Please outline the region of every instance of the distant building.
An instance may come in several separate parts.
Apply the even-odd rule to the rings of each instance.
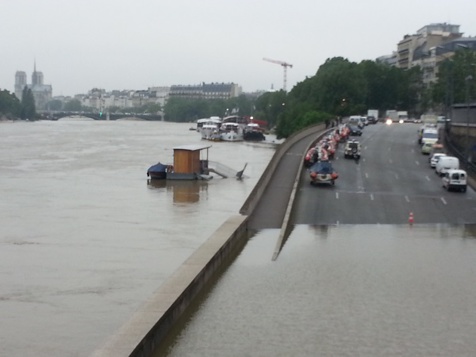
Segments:
[[[476,37],[461,37],[430,48],[429,50],[414,60],[414,65],[420,65],[423,71],[423,83],[427,86],[431,83],[436,82],[438,77],[439,68],[442,62],[454,56],[457,51],[467,49],[476,51]]]
[[[211,83],[209,84],[203,83],[199,85],[172,85],[170,89],[169,96],[171,98],[203,99],[227,99],[239,96],[242,92],[241,87],[234,83]]]
[[[397,67],[404,69],[408,69],[416,65],[420,65],[419,61],[428,54],[429,49],[433,47],[438,46],[446,42],[462,37],[463,34],[459,31],[460,25],[456,25],[444,23],[434,23],[425,26],[418,30],[416,34],[409,35],[405,35],[403,39],[397,44]]]
[[[17,71],[15,75],[15,94],[18,99],[21,100],[22,96],[22,92],[24,88],[28,86],[27,81],[27,77],[26,72],[22,71]]]
[[[88,108],[96,110],[100,112],[112,108],[118,108],[123,109],[127,108],[140,107],[150,104],[157,104],[163,107],[167,100],[170,87],[151,87],[146,90],[115,90],[108,92],[104,89],[95,88],[91,90],[86,94],[76,95],[76,99],[80,100],[82,106]]]
[[[150,87],[148,90],[150,94],[151,98],[155,98],[155,103],[160,105],[163,109],[169,97],[170,87],[165,86],[161,86],[159,87]]]
[[[376,59],[376,62],[383,63],[384,63],[390,66],[396,66],[397,64],[397,52],[395,51],[391,53],[393,54],[385,55],[381,56]]]
[[[32,75],[32,83],[27,85],[27,74],[23,71],[17,71],[15,75],[15,95],[20,101],[22,98],[23,89],[26,87],[31,89],[35,102],[36,109],[42,110],[47,108],[48,103],[52,100],[52,85],[45,85],[43,82],[43,73],[36,70],[36,62],[34,68]]]

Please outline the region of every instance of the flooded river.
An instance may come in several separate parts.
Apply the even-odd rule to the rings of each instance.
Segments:
[[[229,216],[236,214],[262,174],[275,150],[275,140],[271,135],[264,143],[210,143],[209,158],[238,171],[247,163],[244,180],[216,177],[208,182],[148,184],[146,169],[159,161],[168,163],[173,161],[173,147],[188,144],[204,144],[197,132],[189,130],[190,124],[136,121],[113,121],[61,120],[33,122],[0,122],[0,317],[0,356],[87,356],[130,317],[133,311],[165,281]]]

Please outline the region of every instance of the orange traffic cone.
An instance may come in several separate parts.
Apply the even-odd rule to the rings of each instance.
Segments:
[[[409,215],[408,221],[411,226],[414,222],[414,219],[413,212],[410,212]]]

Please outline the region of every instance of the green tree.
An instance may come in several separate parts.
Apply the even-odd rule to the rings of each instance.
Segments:
[[[35,120],[36,118],[36,109],[34,97],[32,92],[31,89],[25,86],[22,93],[21,108],[21,116],[20,114],[21,119]]]
[[[476,52],[469,49],[457,50],[453,57],[442,62],[439,67],[437,76],[438,80],[432,87],[432,98],[435,103],[448,107],[453,103],[465,103],[468,99],[473,101],[476,97],[476,86],[471,85],[476,79]],[[469,83],[466,78],[474,78]]]
[[[179,98],[170,98],[164,107],[165,117],[167,121],[185,122],[189,122],[200,118],[204,118],[212,116],[225,116],[228,110],[228,115],[235,109],[239,110],[238,115],[247,115],[251,114],[254,105],[253,101],[243,95],[235,98],[231,98],[226,100],[222,99],[201,99]]]
[[[50,110],[58,111],[62,109],[63,105],[63,103],[61,100],[55,99],[48,102],[47,107]]]
[[[8,118],[18,118],[21,113],[21,104],[17,97],[12,93],[6,90],[0,90],[0,117],[4,115]]]
[[[269,92],[265,93],[260,96],[255,100],[254,105],[253,117],[268,122],[268,127],[275,127],[278,121],[278,117],[284,113],[286,106],[286,99],[287,101],[286,93],[282,90],[275,92]]]
[[[121,108],[118,106],[110,106],[108,109],[109,112],[112,113],[118,113],[122,112]]]
[[[368,108],[373,108],[381,110],[396,109],[411,111],[416,111],[424,92],[420,67],[416,67],[409,70],[405,70],[372,61],[365,60],[357,64],[341,57],[334,57],[326,60],[313,77],[307,78],[292,89],[283,100],[285,104],[284,111],[278,115],[277,134],[281,137],[286,137],[311,123],[317,123],[340,116],[364,114]],[[257,101],[261,110],[266,113],[261,103],[266,103],[267,98],[260,97]]]
[[[64,104],[64,110],[67,111],[80,111],[83,109],[81,103],[78,99],[72,99]]]
[[[161,111],[162,109],[161,105],[160,104],[150,103],[149,105],[148,103],[144,112],[151,113],[151,114],[155,114]]]

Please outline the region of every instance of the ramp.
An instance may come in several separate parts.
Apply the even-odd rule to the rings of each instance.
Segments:
[[[209,167],[208,170],[210,172],[216,173],[218,175],[224,178],[225,178],[229,177],[227,176],[223,173],[222,173],[211,167]]]
[[[237,177],[237,176],[240,172],[223,164],[213,161],[209,161],[208,164],[208,168],[210,172],[213,172],[220,176],[224,178],[233,177]],[[241,171],[241,176],[239,177],[245,177]]]

